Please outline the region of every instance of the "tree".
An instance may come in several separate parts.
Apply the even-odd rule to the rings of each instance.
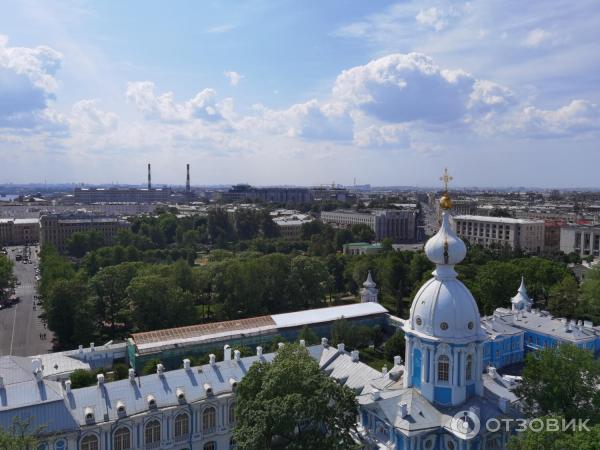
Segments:
[[[585,429],[564,431],[562,429],[556,430],[555,424],[559,424],[559,428],[565,419],[560,416],[546,416],[538,418],[544,424],[541,430],[537,430],[537,424],[535,431],[530,429],[511,438],[508,443],[509,450],[596,450],[600,441],[600,425],[590,426],[589,431]]]
[[[115,266],[111,266],[101,269],[95,276],[90,279],[90,285],[95,303],[97,317],[102,327],[108,328],[112,339],[116,338],[117,324],[123,324],[123,332],[127,332],[129,328],[130,317],[129,302],[126,294],[126,290],[130,282],[137,274],[142,265],[141,263],[124,263]]]
[[[79,258],[83,257],[87,252],[95,250],[105,245],[103,236],[97,230],[92,230],[90,231],[73,233],[67,242],[67,250],[70,255]]]
[[[299,340],[304,340],[306,345],[313,345],[318,343],[319,342],[319,338],[315,332],[307,325],[304,325],[299,335]]]
[[[480,303],[480,307],[483,314],[491,314],[496,308],[507,306],[511,298],[518,288],[521,274],[514,264],[508,262],[498,261],[491,261],[480,268],[478,272],[471,288],[475,297]]]
[[[383,349],[385,358],[392,363],[394,356],[400,356],[404,357],[405,353],[405,339],[404,334],[401,330],[397,330],[385,343]]]
[[[351,227],[351,231],[353,236],[353,240],[356,242],[370,242],[376,239],[375,233],[370,226],[363,224],[356,224]]]
[[[82,369],[77,369],[70,375],[71,387],[74,389],[90,386],[96,384],[96,372],[88,370]]]
[[[278,225],[274,222],[272,217],[267,211],[263,211],[261,221],[261,226],[264,237],[269,239],[279,237],[281,233],[280,234],[280,229]]]
[[[290,279],[296,284],[295,289],[296,294],[297,306],[301,305],[305,309],[313,308],[323,304],[325,293],[325,284],[328,278],[328,274],[326,266],[318,259],[304,256],[299,256],[292,259]]]
[[[0,301],[5,293],[5,291],[13,286],[14,277],[12,273],[13,265],[9,258],[2,254],[0,254]]]
[[[592,424],[600,420],[600,391],[596,388],[600,383],[600,363],[594,359],[592,352],[567,344],[563,344],[557,347],[547,348],[535,353],[528,354],[522,376],[523,380],[521,384],[516,390],[517,395],[522,397],[525,412],[530,417],[542,415],[560,415],[568,419],[591,419]]]
[[[315,450],[320,449],[343,450],[356,447],[352,437],[358,407],[353,390],[336,383],[320,370],[318,365],[310,356],[305,348],[295,344],[286,344],[277,354],[272,362],[261,361],[252,365],[243,379],[239,384],[236,393],[236,424],[234,434],[237,446],[247,450],[294,449]]]
[[[0,449],[5,450],[28,450],[35,449],[39,441],[35,437],[35,435],[43,431],[43,427],[39,427],[35,429],[32,428],[33,417],[23,420],[16,416],[15,416],[10,426],[4,431],[0,426]]]
[[[575,279],[572,275],[566,275],[561,282],[555,285],[550,289],[549,294],[548,309],[554,316],[561,317],[571,318],[575,317],[579,294],[579,286]]]
[[[132,307],[132,318],[136,329],[141,331],[161,329],[191,324],[197,320],[192,295],[177,286],[173,286],[172,280],[167,277],[152,273],[135,276],[125,291]]]
[[[596,325],[600,324],[600,267],[595,267],[586,274],[586,277],[581,286],[581,306],[579,312],[579,317],[591,320]]]
[[[93,305],[88,298],[88,291],[86,283],[78,277],[66,280],[61,278],[53,284],[45,300],[45,304],[49,328],[53,330],[61,346],[67,348],[89,342],[93,337],[95,329],[93,321]]]

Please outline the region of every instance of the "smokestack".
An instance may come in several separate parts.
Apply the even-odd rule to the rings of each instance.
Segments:
[[[147,167],[148,175],[148,190],[151,190],[151,165],[149,162]]]
[[[186,169],[187,167],[186,187],[186,193],[188,193],[189,194],[191,190],[190,183],[190,164],[188,163]]]

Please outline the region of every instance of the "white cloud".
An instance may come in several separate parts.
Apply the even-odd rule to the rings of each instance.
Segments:
[[[600,130],[600,109],[597,105],[585,100],[577,99],[562,107],[552,110],[545,110],[532,106],[528,106],[511,118],[509,124],[509,131],[513,131],[521,133],[531,137],[546,137],[572,135],[581,135],[586,133]]]
[[[56,51],[46,46],[39,46],[34,48],[20,47],[9,47],[7,38],[0,35],[0,127],[15,128],[34,128],[38,126],[47,126],[48,115],[44,113],[58,86],[55,74],[62,62],[62,55]]]
[[[243,77],[244,76],[234,71],[225,71],[224,74],[227,79],[228,79],[231,86],[237,86]]]
[[[530,31],[525,39],[523,43],[526,47],[535,48],[539,47],[550,40],[552,36],[552,34],[545,30],[540,28],[537,28]]]
[[[393,125],[386,125],[380,126],[372,125],[362,128],[357,129],[354,136],[354,143],[361,147],[382,147],[391,146],[408,148],[411,144],[410,137],[408,131],[409,127],[404,124],[395,124]]]
[[[204,31],[207,33],[212,34],[221,34],[226,33],[232,31],[237,28],[237,25],[233,24],[219,24],[221,25],[216,25],[208,28]]]
[[[432,7],[424,10],[420,10],[416,16],[416,20],[420,25],[432,27],[437,31],[441,31],[443,29],[447,26],[446,15],[439,9],[435,7]]]
[[[344,71],[337,77],[333,89],[333,94],[335,98],[355,106],[365,113],[385,122],[398,122],[423,121],[433,123],[441,123],[461,119],[466,111],[467,105],[475,80],[471,75],[461,70],[442,69],[430,58],[422,54],[412,53],[408,54],[394,54],[374,60],[363,66],[359,66]]]
[[[128,82],[126,94],[127,100],[135,104],[140,111],[148,118],[171,122],[186,121],[198,119],[208,122],[217,122],[233,115],[233,100],[228,98],[221,102],[216,101],[217,94],[215,90],[207,88],[199,92],[191,99],[183,103],[176,103],[173,92],[166,92],[157,96],[155,92],[155,86],[153,82],[147,81]]]
[[[72,108],[72,114],[69,122],[72,130],[76,132],[89,133],[103,133],[115,130],[118,126],[118,117],[115,113],[102,111],[98,106],[98,101],[93,99],[77,101]]]

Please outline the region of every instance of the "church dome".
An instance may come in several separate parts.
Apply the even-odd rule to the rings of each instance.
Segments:
[[[405,324],[405,331],[417,332],[425,337],[434,337],[446,342],[457,342],[481,338],[484,333],[480,325],[480,316],[477,304],[471,293],[457,277],[454,266],[462,261],[466,255],[466,247],[464,243],[454,232],[449,221],[449,215],[444,211],[442,224],[438,233],[429,240],[424,248],[427,256],[436,266],[432,279],[428,280],[417,293],[412,303],[409,320]]]

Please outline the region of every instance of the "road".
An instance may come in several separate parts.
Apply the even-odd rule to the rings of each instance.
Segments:
[[[17,304],[0,310],[0,355],[8,355],[27,356],[46,353],[52,349],[52,333],[44,327],[39,315],[42,311],[40,307],[34,308],[34,297],[36,291],[35,268],[38,264],[38,258],[35,252],[36,247],[31,247],[31,265],[16,261],[16,255],[23,252],[23,247],[7,247],[8,255],[14,263],[13,272],[20,284],[16,286],[16,295],[21,298]],[[46,333],[46,340],[40,339],[40,333]]]

